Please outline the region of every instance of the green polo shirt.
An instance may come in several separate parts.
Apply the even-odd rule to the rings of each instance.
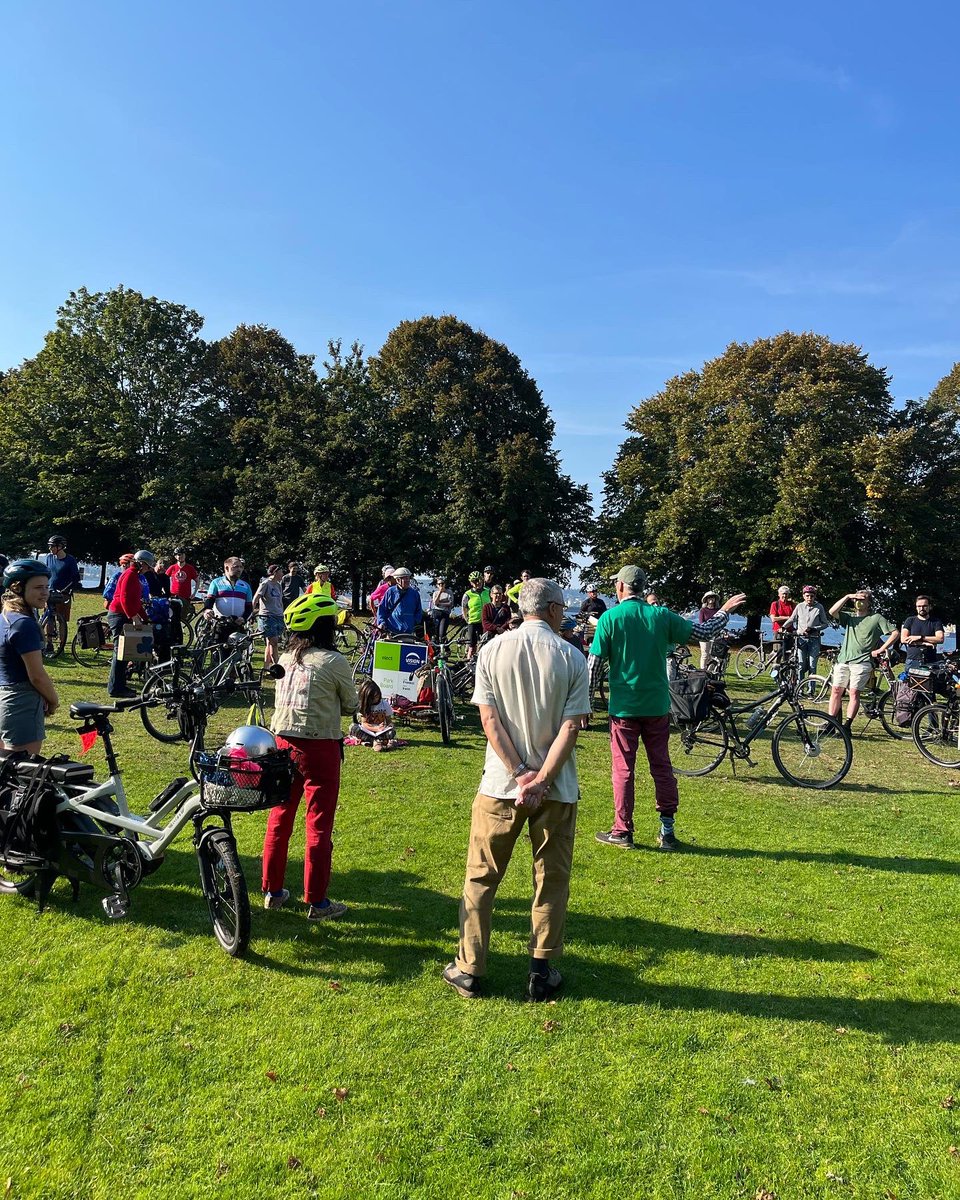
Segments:
[[[667,715],[670,710],[670,696],[666,670],[666,656],[672,645],[689,643],[693,626],[690,621],[664,607],[652,606],[640,597],[630,597],[604,612],[599,619],[590,652],[609,661],[609,713],[617,717],[655,717]]]
[[[861,616],[848,612],[840,612],[837,618],[844,631],[843,643],[837,659],[838,663],[871,663],[871,653],[894,631],[894,626],[884,617],[877,613],[869,613]]]

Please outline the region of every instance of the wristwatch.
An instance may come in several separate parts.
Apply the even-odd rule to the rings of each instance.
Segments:
[[[521,775],[530,771],[532,769],[522,760],[517,767],[512,773],[512,778],[517,779]]]

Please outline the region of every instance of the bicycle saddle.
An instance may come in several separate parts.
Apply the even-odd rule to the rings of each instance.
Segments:
[[[118,699],[114,703],[78,702],[72,704],[69,711],[71,718],[77,720],[121,711],[143,703],[139,697],[125,699]]]

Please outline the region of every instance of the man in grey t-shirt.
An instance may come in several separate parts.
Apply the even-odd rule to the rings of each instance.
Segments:
[[[818,598],[816,588],[812,585],[807,585],[802,588],[803,599],[782,625],[782,630],[797,632],[797,654],[799,666],[799,676],[801,680],[809,674],[815,674],[820,654],[822,632],[832,624],[825,608]]]
[[[579,787],[574,752],[581,720],[590,713],[588,675],[583,653],[557,636],[565,608],[559,585],[545,579],[530,579],[522,586],[518,602],[523,621],[520,627],[499,636],[479,650],[473,703],[478,705],[487,743],[482,782],[473,804],[465,883],[460,909],[460,939],[457,957],[443,971],[444,980],[466,999],[479,996],[479,980],[485,973],[494,898],[517,840],[527,825],[532,847],[534,878],[528,995],[533,1001],[547,1000],[559,990],[563,978],[549,960],[561,954],[568,898]]]

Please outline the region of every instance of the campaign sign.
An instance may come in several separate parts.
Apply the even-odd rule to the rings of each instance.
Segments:
[[[386,641],[378,641],[374,648],[373,679],[379,685],[385,700],[398,693],[416,702],[423,681],[414,675],[427,661],[427,646],[422,644]]]

